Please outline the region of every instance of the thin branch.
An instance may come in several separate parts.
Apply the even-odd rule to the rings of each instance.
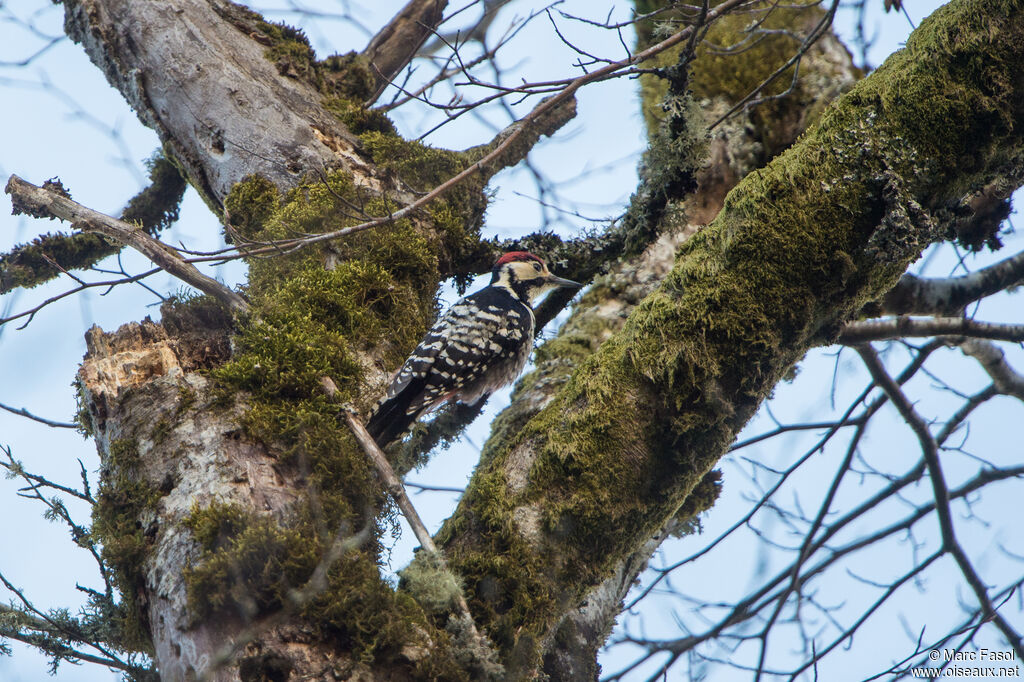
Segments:
[[[449,79],[457,73],[468,71],[481,64],[493,60],[496,56],[498,51],[507,44],[524,28],[528,25],[533,18],[540,15],[543,11],[532,11],[528,17],[510,26],[493,47],[485,49],[483,53],[467,61],[458,60],[455,51],[448,57],[438,72],[415,90],[409,91],[404,87],[395,86],[399,91],[391,102],[375,109],[384,112],[390,111],[413,100],[423,101],[425,94],[431,91],[434,86]],[[460,64],[457,68],[449,66],[456,61]],[[438,44],[445,42],[439,37]]]
[[[467,179],[479,173],[488,177],[504,168],[519,162],[541,135],[550,135],[576,115],[575,100],[571,95],[564,97],[553,97],[545,100],[529,114],[502,131],[489,143],[467,150],[466,154],[480,154],[479,159],[457,174],[402,208],[359,224],[328,232],[259,243],[255,248],[249,243],[208,252],[193,251],[185,249],[180,251],[196,256],[183,261],[189,263],[213,261],[222,262],[239,258],[290,253],[311,245],[341,238],[369,229],[379,227],[410,216]]]
[[[406,518],[421,546],[430,553],[439,555],[439,551],[433,541],[429,533],[405,492],[403,485],[388,462],[386,457],[377,446],[356,415],[353,411],[345,410],[345,417],[358,442],[372,462],[386,489]],[[458,607],[468,614],[468,607],[462,599]],[[330,397],[337,393],[326,388]]]
[[[567,113],[575,110],[575,93],[586,85],[619,75],[622,70],[649,59],[689,39],[695,27],[687,27],[652,47],[572,80],[557,82],[566,84],[557,93],[544,100],[528,114],[500,134],[490,143],[475,149],[490,149],[477,161],[415,201],[392,213],[360,224],[312,236],[279,240],[254,249],[243,246],[227,248],[211,252],[185,252],[201,257],[188,259],[188,262],[219,261],[274,253],[281,249],[290,252],[313,244],[345,237],[364,230],[378,227],[409,216],[467,179],[478,174],[492,174],[499,169],[495,164],[508,163],[512,150],[519,148],[522,153],[523,139],[528,135],[540,135],[537,131],[549,129],[552,123],[565,122]],[[750,4],[755,0],[726,0],[707,13],[708,23],[741,6]]]
[[[1020,636],[994,608],[986,587],[956,537],[950,506],[950,496],[942,469],[938,451],[938,446],[927,425],[899,387],[886,371],[874,350],[868,345],[855,347],[876,384],[885,392],[904,420],[911,428],[919,440],[928,470],[943,542],[943,549],[952,555],[978,601],[986,621],[991,620],[1004,635],[1019,658],[1024,658],[1024,645]]]
[[[854,345],[872,341],[888,340],[911,337],[948,336],[958,336],[982,338],[1015,342],[1024,342],[1024,325],[981,322],[962,317],[942,317],[922,318],[899,316],[899,317],[868,320],[846,323],[837,342],[844,345]]]
[[[385,456],[359,419],[357,411],[350,409],[343,409],[346,420],[356,439],[373,464],[384,486],[409,523],[421,547],[436,558],[444,570],[449,570],[443,555],[438,549],[406,493],[403,485]],[[490,649],[490,644],[479,632],[461,589],[455,596],[455,606],[459,610],[461,618],[467,623],[470,635],[486,650]],[[322,388],[329,398],[335,398],[338,392],[337,385],[327,376],[321,378]]]
[[[441,486],[436,486],[421,484],[409,481],[407,481],[403,484],[408,488],[412,488],[419,492],[439,492],[461,494],[465,492],[464,488]]]
[[[11,195],[15,213],[22,213],[37,217],[55,217],[71,222],[74,227],[83,231],[99,233],[119,243],[133,247],[162,269],[201,291],[215,297],[236,312],[246,312],[249,307],[244,298],[221,283],[203,274],[193,265],[183,260],[177,251],[130,224],[90,209],[70,199],[52,184],[47,187],[38,187],[12,174],[4,191]]]
[[[15,595],[22,604],[22,608],[0,605],[0,614],[18,614],[21,623],[16,624],[41,633],[42,637],[27,636],[19,632],[19,628],[8,631],[6,627],[0,628],[0,635],[28,643],[51,655],[70,660],[77,659],[100,664],[124,671],[139,672],[139,668],[122,661],[98,642],[88,641],[82,638],[82,634],[42,612],[24,595],[23,591],[14,586],[1,572],[0,581],[6,589]],[[64,641],[79,643],[93,648],[102,654],[103,658],[75,650]]]
[[[23,329],[31,322],[36,314],[45,307],[65,298],[76,294],[86,289],[102,287],[107,289],[107,292],[118,285],[136,282],[163,271],[160,267],[132,276],[128,276],[121,279],[82,283],[76,287],[50,297],[33,307],[16,314],[5,317],[0,317],[0,325],[22,318],[29,318],[17,329]]]
[[[900,315],[907,314],[951,314],[961,310],[968,304],[999,292],[1024,280],[1024,251],[997,263],[964,276],[944,278],[925,278],[905,273],[894,288],[887,293],[882,301],[882,310],[887,313]]]
[[[28,418],[35,421],[52,427],[59,428],[77,429],[78,425],[73,423],[63,422],[47,419],[33,414],[29,412],[24,408],[13,408],[0,402],[0,408],[11,413]]]
[[[767,503],[768,499],[780,489],[788,477],[825,446],[840,429],[845,426],[865,424],[888,400],[883,396],[876,399],[866,406],[862,414],[854,417],[853,412],[867,397],[875,385],[870,383],[850,404],[840,419],[827,427],[827,432],[810,448],[779,476],[773,485],[750,510],[712,541],[696,552],[687,557],[661,569],[654,569],[659,575],[625,606],[625,610],[631,609],[655,589],[658,583],[666,579],[671,572],[682,566],[695,561],[711,551],[741,527],[748,524],[758,510]],[[919,371],[930,354],[943,345],[937,342],[933,342],[921,348],[917,356],[901,373],[897,380],[899,384],[906,383]],[[920,477],[920,471],[906,479],[902,485],[906,485]],[[885,498],[877,498],[872,503],[876,503]]]
[[[804,55],[827,31],[831,25],[839,5],[839,0],[833,0],[831,7],[821,20],[804,40],[794,55],[783,65],[776,70],[726,112],[707,127],[712,130],[742,108],[748,109],[764,101],[779,98],[775,96],[754,99],[770,84],[792,67],[796,66],[793,78],[794,84],[798,76],[799,64]],[[789,89],[784,94],[788,93],[792,88],[792,83]]]
[[[683,653],[696,653],[699,645],[710,640],[730,638],[742,640],[756,638],[756,635],[729,635],[725,629],[759,618],[759,614],[791,589],[788,585],[782,586],[791,576],[792,566],[788,566],[777,573],[763,585],[737,603],[723,616],[702,633],[672,640],[638,640],[628,637],[623,639],[647,648],[646,654],[628,667],[605,679],[610,681],[620,679],[628,672],[653,655],[662,652],[670,652],[673,656],[660,670],[667,670]],[[828,556],[806,570],[798,577],[797,586],[802,589],[813,578],[823,573],[842,559],[881,541],[906,532],[915,524],[930,515],[936,509],[934,500],[920,506],[907,516],[867,536],[860,537],[840,547],[828,547],[827,543],[843,529],[877,507],[880,503],[919,478],[926,468],[923,460],[920,465],[850,513],[824,528],[823,532],[810,548],[811,554],[828,548]],[[1024,466],[1005,469],[989,469],[981,471],[972,479],[950,493],[950,499],[965,499],[972,493],[993,482],[1024,476]],[[844,628],[846,637],[853,634],[849,628]],[[867,615],[880,606],[877,602]]]

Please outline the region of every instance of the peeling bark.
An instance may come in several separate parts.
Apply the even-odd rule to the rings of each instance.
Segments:
[[[88,352],[78,375],[86,400],[95,438],[109,476],[112,468],[127,465],[111,457],[117,443],[131,442],[138,468],[130,475],[161,493],[157,505],[143,513],[144,533],[150,539],[152,551],[145,557],[145,608],[163,680],[195,679],[205,672],[220,650],[246,627],[241,618],[192,623],[183,573],[197,557],[195,541],[181,523],[195,505],[204,506],[211,501],[234,502],[259,511],[282,513],[302,490],[302,479],[296,472],[281,471],[264,446],[242,439],[235,425],[243,405],[225,409],[212,406],[209,381],[194,372],[194,357],[161,327],[147,320],[142,323],[125,325],[116,334],[106,334],[94,326],[87,335]],[[213,679],[238,679],[225,672]],[[172,427],[167,415],[177,415]]]

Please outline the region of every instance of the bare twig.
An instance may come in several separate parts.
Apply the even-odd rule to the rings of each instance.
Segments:
[[[99,642],[84,640],[81,633],[41,611],[26,597],[23,592],[15,586],[0,572],[0,583],[22,603],[21,608],[0,604],[0,616],[6,616],[0,626],[0,636],[27,643],[53,656],[71,661],[79,660],[103,665],[114,669],[136,673],[141,672],[140,668],[121,660],[110,650]],[[72,643],[88,646],[100,652],[103,656],[98,656],[74,649]],[[38,634],[24,633],[24,628]]]
[[[399,91],[390,103],[380,106],[376,110],[387,112],[414,100],[422,101],[426,93],[430,92],[433,87],[449,79],[457,73],[464,73],[485,62],[493,60],[500,49],[510,42],[535,17],[541,15],[540,11],[533,11],[528,17],[509,27],[493,46],[486,49],[482,53],[471,59],[465,61],[458,59],[456,53],[452,52],[435,75],[414,90],[409,91],[404,87],[395,86]],[[450,65],[455,62],[459,62],[457,68]],[[446,41],[439,38],[437,43],[441,44]]]
[[[386,489],[410,524],[414,534],[422,547],[432,554],[440,554],[425,526],[405,492],[403,486],[383,453],[373,440],[354,412],[345,409],[345,417],[357,440],[373,464],[382,480]],[[459,606],[463,609],[464,600]]]
[[[407,487],[416,489],[419,493],[426,492],[439,492],[461,494],[465,492],[464,488],[441,486],[433,486],[407,481],[403,484]]]
[[[791,91],[798,77],[799,63],[808,50],[825,34],[831,25],[839,5],[839,0],[833,0],[831,7],[821,20],[808,35],[792,57],[759,84],[726,112],[708,126],[710,131],[741,109],[748,109],[764,101],[775,99]],[[763,90],[791,67],[795,67],[792,83],[784,94],[761,98],[757,97]]]
[[[647,49],[571,80],[559,81],[557,93],[542,101],[528,114],[501,133],[492,142],[476,149],[489,149],[477,161],[411,203],[392,213],[363,223],[316,235],[269,242],[257,249],[243,245],[210,252],[184,251],[198,257],[188,259],[188,262],[217,261],[275,253],[281,248],[288,252],[314,244],[345,237],[364,230],[378,227],[409,216],[471,177],[481,173],[492,174],[511,158],[523,158],[512,153],[517,149],[522,149],[524,138],[530,135],[539,136],[538,130],[548,130],[553,123],[566,121],[565,113],[575,110],[574,100],[576,92],[586,85],[620,75],[622,71],[651,58],[689,39],[696,27],[687,27]],[[737,8],[752,3],[753,0],[726,0],[707,13],[707,24]]]
[[[789,467],[779,475],[778,479],[772,486],[751,509],[719,536],[695,553],[662,569],[656,569],[659,575],[626,605],[627,609],[633,608],[673,571],[704,556],[725,540],[741,527],[750,522],[754,515],[796,470],[822,449],[835,435],[841,428],[851,426],[858,427],[864,424],[887,403],[887,398],[883,397],[871,401],[860,414],[855,416],[854,412],[867,398],[874,385],[870,383],[850,404],[838,420],[830,424],[821,426],[827,432],[809,448]],[[942,347],[941,343],[933,342],[921,348],[913,361],[899,375],[897,382],[903,384],[915,376],[931,353]],[[735,450],[763,440],[762,436],[735,444],[730,450]],[[788,433],[792,430],[780,428],[772,434]],[[919,472],[912,480],[919,478]]]
[[[904,420],[911,428],[919,440],[929,474],[943,542],[943,550],[952,555],[979,603],[985,620],[991,620],[1007,639],[1008,644],[1014,649],[1018,658],[1024,658],[1024,646],[1021,637],[994,607],[985,584],[980,577],[957,539],[950,509],[950,495],[943,473],[937,444],[924,420],[917,412],[904,393],[886,371],[874,350],[868,345],[855,347],[876,384],[885,392]]]
[[[11,413],[28,418],[35,421],[52,427],[59,428],[77,429],[78,425],[71,423],[52,420],[37,416],[29,412],[24,408],[14,408],[0,403],[0,408]]]
[[[26,472],[21,463],[13,458],[13,454],[9,446],[0,446],[0,452],[3,452],[7,462],[0,461],[0,467],[6,468],[11,476],[20,476],[27,483],[26,487],[19,489],[19,495],[27,498],[38,499],[48,506],[55,514],[57,510],[52,502],[43,497],[39,491],[40,488],[48,488],[62,492],[82,500],[90,504],[95,504],[95,500],[87,489],[84,492],[55,483],[44,477]],[[73,532],[84,533],[84,528],[75,524],[68,515],[64,520],[71,526]],[[63,518],[65,514],[57,514]]]
[[[401,481],[396,474],[385,456],[359,419],[357,414],[352,408],[344,408],[343,411],[347,422],[360,445],[373,464],[385,487],[409,523],[417,539],[425,550],[436,557],[443,567],[447,570],[447,564],[408,497]],[[489,645],[477,629],[464,596],[460,590],[456,595],[455,604],[461,616],[468,623],[471,635],[489,649]],[[337,385],[327,376],[321,378],[321,384],[324,391],[330,398],[335,398],[338,392]]]
[[[22,329],[28,325],[39,311],[51,304],[90,288],[105,288],[109,290],[119,285],[136,282],[163,271],[161,268],[155,268],[140,274],[119,279],[83,283],[76,287],[50,297],[33,307],[15,314],[0,318],[0,325],[22,318],[28,318],[18,329]]]

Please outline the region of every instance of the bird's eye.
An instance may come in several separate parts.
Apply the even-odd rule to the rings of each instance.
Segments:
[[[542,269],[541,263],[535,262],[533,264],[535,271],[540,272]]]

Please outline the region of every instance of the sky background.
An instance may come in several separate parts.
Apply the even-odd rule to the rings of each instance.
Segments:
[[[42,0],[0,1],[0,175],[17,174],[36,184],[56,175],[84,205],[114,215],[146,183],[142,162],[159,146],[155,134],[143,126],[79,48],[61,36],[62,9]],[[531,173],[521,168],[497,175],[485,230],[488,235],[511,236],[546,226],[566,236],[620,213],[636,184],[636,168],[644,141],[635,80],[615,79],[581,91],[577,118],[530,155],[530,163],[550,178],[579,216],[563,216],[541,206]],[[94,324],[108,331],[148,315],[159,318],[158,297],[140,286],[121,286],[104,296],[94,289],[43,309],[24,330],[11,323],[0,328],[0,402],[56,420],[70,421],[76,405],[70,385],[85,349],[83,332]],[[100,580],[88,554],[73,547],[63,526],[44,521],[40,504],[17,497],[18,481],[0,480],[0,570],[41,608],[76,607],[83,602],[75,584],[99,588]],[[910,589],[859,633],[854,654],[826,659],[821,679],[863,679],[908,652],[922,626],[937,634],[958,615],[957,600],[973,603],[948,558],[919,589]],[[619,632],[675,635],[677,624],[694,618],[687,595],[713,600],[737,599],[777,560],[745,531],[671,579],[676,592],[648,601],[623,619]],[[657,567],[701,548],[741,516],[772,476],[758,465],[785,466],[812,444],[815,433],[772,441],[723,459],[724,495],[704,520],[704,535],[667,543],[651,563]],[[808,355],[795,382],[780,385],[769,407],[781,422],[828,419],[863,389],[864,375],[854,353],[823,348]],[[0,411],[0,440],[30,471],[74,487],[81,460],[95,489],[98,460],[93,444],[71,431],[50,428]],[[958,509],[963,540],[987,578],[997,581],[1021,571],[998,550],[1002,545],[1024,555],[1024,530],[990,522],[1020,514],[1020,489],[1010,483],[990,488],[969,512]],[[361,48],[402,2],[352,3],[309,0],[303,7],[327,14],[352,11],[358,22],[327,16],[301,21],[286,2],[255,4],[268,18],[302,24],[321,56]],[[937,540],[934,522],[861,557],[822,589],[822,599],[852,607],[877,596],[857,576],[885,580],[905,569],[912,541],[926,547]],[[977,468],[976,452],[997,464],[1020,463],[1019,429],[1005,427],[1021,420],[1021,404],[1003,398],[980,411],[972,424],[969,454],[944,461],[951,481],[970,476]],[[574,54],[554,37],[551,25],[544,17],[529,23],[501,58],[507,73],[530,80],[573,75]],[[428,466],[407,478],[423,484],[462,487],[469,478],[493,415],[507,403],[507,390],[489,400],[487,413],[469,429],[464,443],[436,456]],[[919,457],[917,442],[891,411],[875,424],[863,446],[864,468],[901,473]],[[907,15],[883,14],[878,0],[866,26],[877,36],[868,61],[877,66],[939,2],[908,3]],[[217,221],[190,189],[168,241],[204,250],[219,245]],[[836,446],[815,457],[778,495],[813,510],[843,452]],[[508,123],[506,111],[462,118],[425,138],[436,146],[460,149],[484,142]],[[5,250],[59,225],[9,215],[9,198],[0,198],[0,249]],[[13,657],[0,657],[0,682],[45,680],[44,658],[15,643]],[[983,387],[985,376],[955,351],[942,351],[945,361],[937,371],[965,390]],[[952,397],[931,389],[936,378],[923,376],[906,389],[925,415],[947,413]],[[431,492],[412,496],[429,528],[436,529],[458,501],[455,494]],[[66,280],[27,291],[19,290],[0,298],[1,314],[25,309],[68,288]],[[933,250],[916,267],[938,277],[964,271],[958,255],[949,247]],[[440,113],[420,108],[393,116],[405,136],[418,136],[439,122]],[[94,667],[63,664],[55,679],[79,682],[119,679],[119,675]],[[982,304],[980,319],[1019,322],[1019,312],[1004,294]],[[492,25],[492,40],[511,22],[544,5],[513,2]],[[390,552],[391,572],[406,564],[416,543],[407,528]],[[606,674],[628,664],[637,650],[622,644],[601,656]],[[597,30],[574,33],[574,39],[609,54],[618,41]],[[866,472],[863,487],[841,488],[839,503],[853,504],[881,482]],[[560,3],[561,10],[603,20],[607,11],[582,0]],[[210,270],[231,285],[243,280],[244,266],[233,264]],[[149,286],[165,295],[182,289],[168,274],[148,279]],[[792,530],[765,516],[759,532],[792,540]],[[773,428],[770,415],[763,409],[741,438]],[[130,273],[149,267],[145,259],[125,250],[121,262]],[[853,13],[841,11],[835,26],[840,35],[853,36]],[[997,259],[1022,250],[1022,238],[1011,234]],[[923,485],[907,492],[909,501],[926,501],[931,489]],[[66,501],[81,522],[89,517],[84,504]],[[896,367],[908,356],[895,348],[885,358]],[[783,653],[794,643],[782,632],[774,642]],[[710,669],[708,679],[732,679],[731,671]],[[1024,623],[1019,602],[1009,617],[1020,628]],[[971,270],[994,259],[984,256],[966,261]],[[46,51],[25,67],[17,63],[39,50]],[[528,102],[511,110],[518,118],[533,105]],[[612,17],[626,17],[626,3],[616,6]],[[449,286],[442,294],[448,303],[456,297]],[[1024,367],[1019,351],[1010,359]],[[902,512],[879,508],[880,516]]]

